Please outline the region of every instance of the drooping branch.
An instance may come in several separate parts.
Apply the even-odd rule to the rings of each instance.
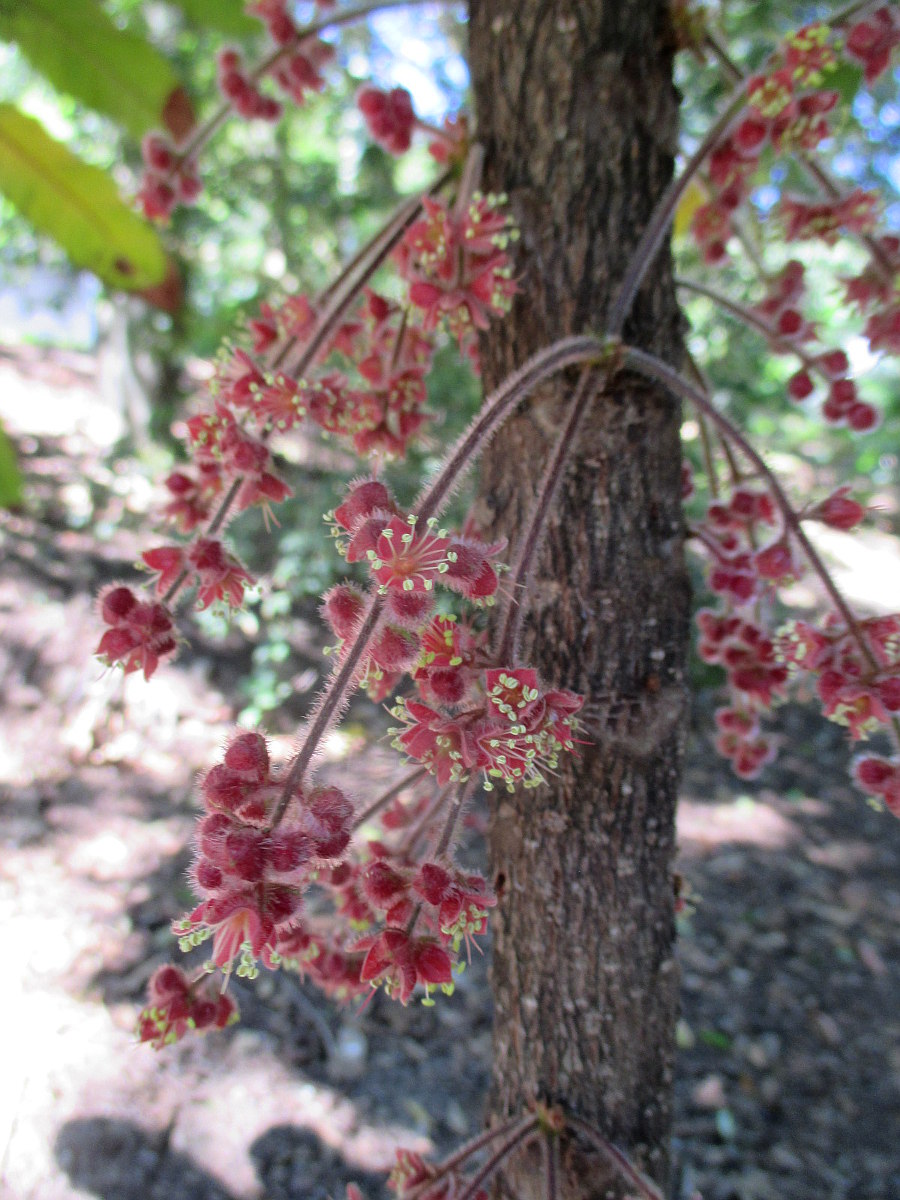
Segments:
[[[797,161],[808,177],[827,198],[838,201],[842,195],[840,189],[822,165],[812,150],[806,150],[797,154]],[[727,74],[732,84],[738,84],[749,76],[733,59],[716,34],[708,29],[703,39]],[[896,268],[877,239],[868,234],[858,234],[858,240],[868,251],[874,264],[884,280],[889,283],[894,279]],[[845,24],[860,12],[874,6],[874,0],[864,0],[864,2],[852,4],[830,18],[828,22],[834,29]]]
[[[606,323],[606,333],[613,337],[621,336],[624,325],[640,286],[653,263],[666,237],[682,196],[708,156],[738,117],[744,105],[747,88],[747,80],[739,84],[678,177],[671,184],[659,202],[631,258],[627,271],[609,311]]]
[[[525,587],[549,512],[561,481],[566,463],[573,449],[582,423],[598,390],[597,380],[591,368],[584,369],[569,407],[567,418],[545,468],[530,514],[520,538],[518,553],[512,566],[508,583],[510,593],[497,641],[496,662],[501,663],[512,663],[515,656],[517,636],[521,625],[523,610],[520,593]]]
[[[831,575],[803,529],[801,520],[786,494],[778,479],[752,444],[729,419],[716,408],[707,396],[666,363],[646,351],[626,346],[623,350],[623,360],[626,365],[667,386],[677,395],[691,403],[711,421],[719,430],[752,464],[755,469],[766,482],[787,528],[796,539],[814,572],[819,578],[832,603],[867,661],[874,670],[878,670],[878,664],[851,608],[837,587]]]
[[[663,1194],[657,1186],[635,1167],[631,1161],[622,1151],[606,1138],[591,1124],[575,1116],[568,1116],[567,1123],[572,1130],[581,1134],[593,1144],[616,1170],[620,1176],[639,1192],[647,1200],[665,1200]]]
[[[536,1119],[532,1114],[527,1117],[516,1116],[489,1129],[467,1142],[442,1162],[429,1178],[409,1189],[403,1196],[403,1200],[418,1200],[438,1182],[475,1155],[495,1141],[517,1137],[521,1134],[531,1132],[536,1126]]]
[[[534,355],[498,387],[485,402],[479,415],[447,457],[437,477],[420,495],[413,508],[420,522],[426,521],[441,512],[465,470],[472,466],[490,438],[510,413],[542,382],[567,367],[601,360],[605,345],[599,339],[585,336],[575,336],[561,339]]]
[[[815,360],[793,341],[780,335],[777,329],[751,308],[729,297],[711,286],[696,280],[680,277],[674,280],[678,288],[709,299],[718,307],[732,315],[749,327],[759,332],[774,346],[780,351],[795,354],[803,363],[805,367],[811,369],[815,367]]]
[[[448,457],[437,478],[413,510],[419,524],[433,519],[449,496],[463,470],[472,465],[488,438],[521,401],[542,381],[568,366],[601,359],[605,347],[594,338],[575,337],[561,340],[534,356],[497,389],[485,402],[482,412],[457,447]],[[284,817],[296,788],[300,786],[322,739],[341,711],[355,687],[354,679],[378,627],[385,605],[385,598],[376,590],[372,590],[366,615],[328,684],[315,710],[301,745],[283,782],[281,795],[269,823],[270,830],[275,828]]]
[[[697,175],[704,161],[726,134],[743,109],[751,77],[746,75],[730,59],[717,41],[710,46],[718,56],[727,60],[727,70],[735,85],[719,116],[715,120],[679,175],[672,183],[657,205],[632,258],[623,281],[610,309],[606,324],[606,333],[612,336],[620,336],[636,295],[669,230],[679,203],[692,179]],[[863,9],[873,6],[872,0],[862,0],[847,6],[831,17],[828,23],[834,27],[845,24]],[[881,248],[867,240],[867,245],[881,270],[888,266],[893,279],[893,271]],[[808,156],[801,156],[801,160],[821,187],[828,184],[827,176],[817,170]],[[780,53],[777,47],[757,70],[757,75],[765,74]]]
[[[359,22],[380,11],[397,8],[415,6],[431,0],[370,0],[370,2],[346,9],[332,12],[298,30],[296,38],[278,47],[258,63],[248,75],[248,81],[252,84],[257,84],[295,50],[300,43],[329,29]],[[179,160],[192,161],[208,143],[221,125],[226,121],[233,110],[231,103],[222,103],[194,132],[179,150]]]

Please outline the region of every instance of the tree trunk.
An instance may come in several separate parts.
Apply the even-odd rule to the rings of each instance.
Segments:
[[[623,376],[593,405],[549,523],[529,595],[523,665],[536,665],[546,681],[583,691],[589,704],[581,753],[549,786],[495,797],[489,842],[495,879],[502,896],[494,926],[494,1063],[489,1119],[515,1114],[537,1099],[557,1103],[595,1125],[665,1186],[678,979],[675,963],[672,858],[686,708],[685,669],[689,600],[680,505],[679,409],[671,397],[643,380]],[[486,388],[492,387],[530,354],[565,334],[603,329],[605,315],[650,212],[672,174],[678,112],[665,0],[471,0],[470,55],[476,99],[477,135],[486,150],[486,189],[507,192],[521,229],[519,295],[510,316],[492,327],[481,346]],[[497,435],[483,462],[481,502],[487,524],[513,538],[524,518],[573,384],[570,380],[546,388]],[[683,350],[667,252],[651,269],[626,328],[626,339],[678,364]],[[566,1146],[560,1197],[571,1200],[623,1194],[585,1144]],[[498,1191],[528,1200],[545,1194],[537,1162],[507,1166]]]

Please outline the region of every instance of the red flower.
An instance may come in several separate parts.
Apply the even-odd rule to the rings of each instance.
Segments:
[[[799,569],[795,561],[789,544],[786,538],[782,538],[756,554],[754,560],[757,571],[765,579],[779,581],[797,576]]]
[[[365,120],[369,133],[376,142],[391,154],[400,155],[409,149],[416,120],[410,94],[405,88],[397,87],[388,92],[368,86],[359,90],[356,103]]]
[[[861,787],[870,794],[880,797],[894,815],[900,817],[900,762],[896,758],[888,759],[878,756],[866,756],[858,759],[853,768],[854,777]]]
[[[384,523],[373,550],[367,553],[373,576],[382,587],[390,591],[417,592],[431,592],[435,582],[448,571],[447,552],[450,544],[445,536],[432,532],[433,523],[429,522],[427,530],[419,533],[413,518],[402,519],[395,517]]]
[[[888,67],[892,50],[900,41],[900,19],[894,9],[886,6],[856,24],[850,31],[846,43],[846,53],[864,66],[865,81],[870,84]]]
[[[437,909],[438,925],[442,933],[453,940],[454,949],[458,949],[459,943],[485,931],[487,910],[496,905],[496,896],[492,893],[482,876],[475,874],[467,875],[454,868],[449,870],[438,863],[426,862],[421,868],[413,884],[414,890],[429,904]]]
[[[164,516],[173,520],[183,533],[189,533],[211,516],[212,502],[223,488],[218,463],[206,462],[197,467],[197,476],[182,469],[173,473],[164,482],[172,498],[163,510]]]
[[[402,1004],[406,1005],[418,982],[430,987],[452,983],[452,962],[446,950],[431,938],[413,938],[401,929],[388,928],[379,935],[362,939],[354,948],[368,951],[360,972],[362,982],[376,982],[384,985],[389,994],[396,993]]]
[[[820,85],[826,72],[830,71],[836,64],[837,57],[830,44],[831,34],[829,26],[822,21],[802,27],[787,37],[785,48],[785,63],[795,81],[801,84]]]
[[[226,551],[222,543],[216,539],[200,538],[188,548],[186,557],[198,576],[198,606],[204,610],[217,601],[223,601],[231,608],[239,608],[243,603],[245,587],[252,587],[255,582],[252,577],[238,561]]]
[[[804,516],[817,519],[833,528],[845,531],[853,529],[863,520],[866,511],[865,507],[849,495],[851,490],[849,485],[838,489],[823,501],[806,512]]]
[[[395,747],[429,768],[441,786],[466,778],[470,769],[481,757],[471,729],[471,722],[465,719],[447,717],[417,701],[401,699],[391,711],[393,715],[410,726],[404,730],[395,729]]]
[[[497,572],[490,560],[496,557],[506,546],[505,539],[488,544],[475,537],[462,535],[451,539],[447,552],[447,570],[442,581],[445,586],[471,600],[485,600],[493,597],[499,584]]]
[[[185,568],[185,552],[183,547],[173,546],[164,546],[142,553],[142,560],[150,570],[154,572],[157,577],[155,587],[157,595],[163,596],[174,583]]]
[[[150,678],[160,662],[173,657],[178,649],[172,614],[164,604],[139,602],[130,588],[115,585],[101,593],[99,600],[100,615],[109,628],[103,635],[95,653],[109,665],[118,664],[122,666],[126,674],[142,669],[146,680]]]
[[[506,248],[514,232],[508,215],[501,211],[501,199],[495,196],[483,196],[473,200],[465,214],[459,215],[439,199],[426,197],[423,202],[425,217],[410,228],[401,246],[400,257],[401,270],[409,281],[411,303],[424,310],[424,328],[433,330],[444,316],[461,343],[476,329],[487,329],[490,316],[501,316],[509,310],[516,287],[511,277],[511,264]]]
[[[191,984],[181,969],[168,965],[159,968],[151,978],[148,987],[148,1003],[139,1016],[137,1033],[141,1042],[151,1042],[155,1050],[178,1041],[189,1029],[204,1030],[225,1028],[238,1020],[237,1005],[230,996],[213,990],[209,983]]]

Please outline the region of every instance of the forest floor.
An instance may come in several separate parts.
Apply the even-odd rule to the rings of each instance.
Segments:
[[[148,684],[102,672],[90,657],[97,635],[92,606],[97,587],[130,574],[141,545],[132,530],[151,501],[149,487],[128,459],[109,465],[117,418],[96,397],[91,363],[63,355],[49,364],[29,355],[0,360],[0,416],[18,443],[28,482],[27,511],[0,519],[0,840],[0,908],[5,948],[0,1027],[0,1192],[5,1200],[255,1200],[343,1200],[345,1182],[354,1180],[375,1200],[396,1145],[443,1152],[479,1127],[488,1068],[491,1018],[486,961],[473,964],[453,997],[429,1008],[391,1004],[379,994],[363,1013],[341,1011],[295,979],[265,973],[253,986],[233,983],[244,1017],[235,1029],[156,1053],[134,1043],[133,1030],[147,978],[175,949],[168,927],[191,903],[184,877],[193,820],[192,781],[234,723],[239,682],[250,660],[240,641],[197,642]],[[693,739],[679,819],[680,870],[690,888],[693,912],[682,920],[679,952],[683,985],[675,1118],[678,1200],[699,1191],[706,1200],[888,1200],[900,1196],[897,1133],[900,1105],[900,822],[870,807],[847,783],[848,752],[840,732],[800,706],[781,710],[784,751],[759,785],[740,784],[715,757],[703,731]],[[325,769],[338,775],[348,757],[372,796],[394,768],[382,746],[364,750],[354,734],[332,737]],[[292,650],[299,678],[323,666],[313,622],[300,620]]]

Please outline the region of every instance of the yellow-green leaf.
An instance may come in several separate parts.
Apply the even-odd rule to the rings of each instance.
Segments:
[[[0,508],[11,508],[19,506],[22,501],[22,479],[18,466],[15,451],[8,437],[0,425]]]
[[[151,128],[166,128],[177,137],[185,136],[194,122],[193,110],[170,63],[159,51],[135,34],[120,29],[93,0],[0,0],[0,38],[16,43],[35,68],[59,90],[115,120],[138,139]]]
[[[683,237],[690,228],[692,220],[697,210],[706,202],[707,198],[702,186],[694,180],[691,180],[681,198],[676,209],[673,226],[673,233],[676,238]]]
[[[64,249],[74,264],[89,269],[112,286],[130,290],[144,290],[162,282],[167,274],[167,257],[156,231],[121,200],[113,180],[99,168],[86,164],[49,136],[39,122],[7,104],[0,104],[0,189],[37,230],[52,237]]]
[[[249,16],[245,10],[244,0],[170,0],[174,5],[182,10],[187,18],[200,29],[216,31],[230,37],[245,37],[260,33],[263,27],[259,19]]]

